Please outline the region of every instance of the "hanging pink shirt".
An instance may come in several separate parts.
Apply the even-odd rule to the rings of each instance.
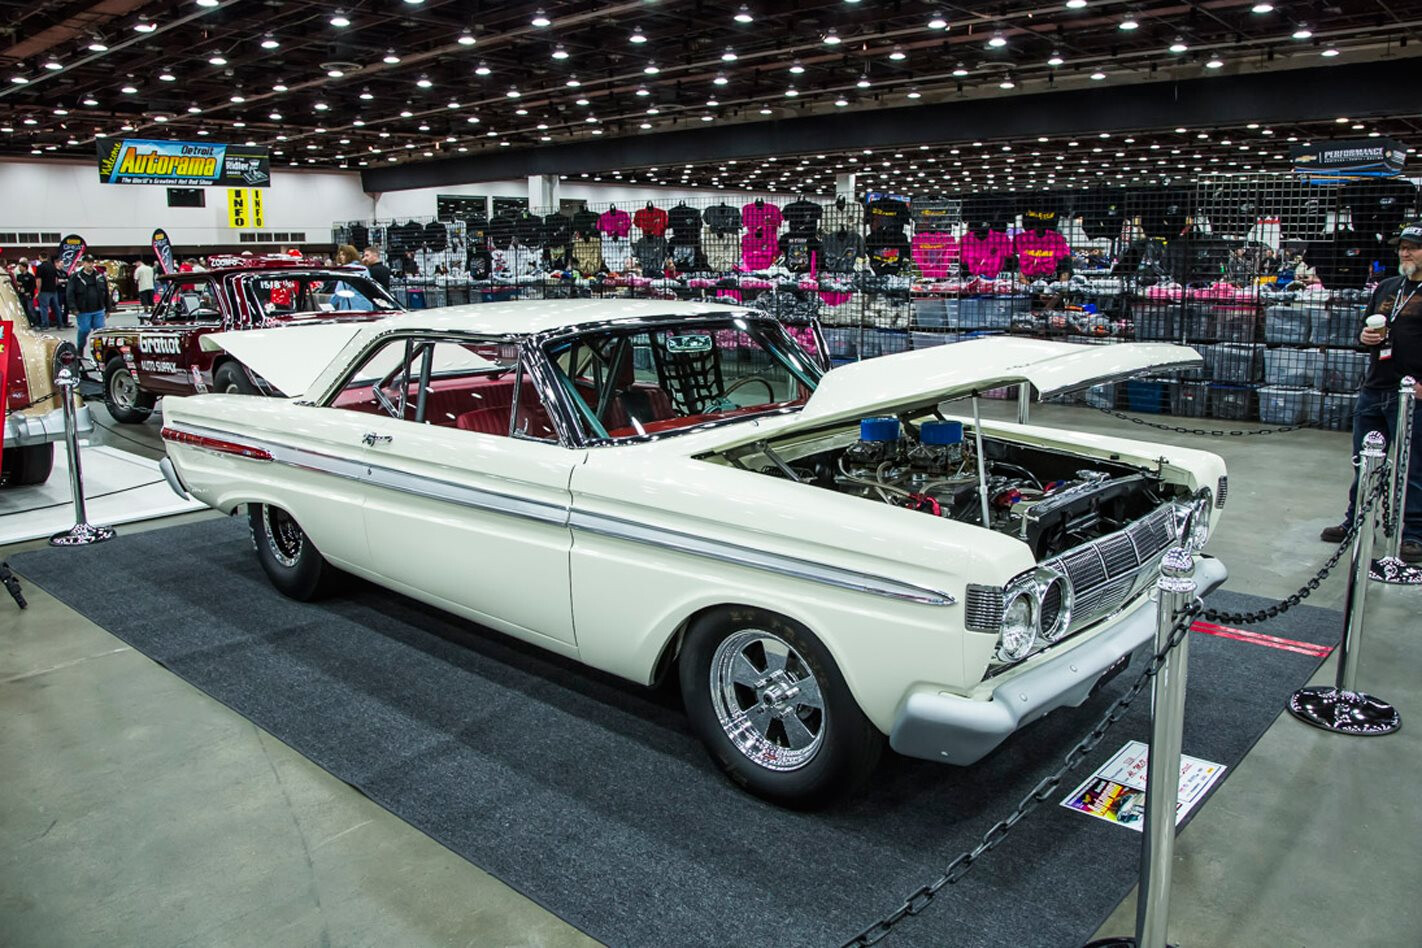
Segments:
[[[750,230],[742,237],[742,261],[744,269],[751,271],[765,269],[771,266],[777,258],[779,251],[778,243],[773,227],[758,227]]]
[[[1001,270],[1006,259],[1012,252],[1011,242],[1005,233],[991,229],[984,238],[980,238],[972,231],[965,233],[960,243],[962,261],[969,274],[980,276],[995,277]]]
[[[630,216],[626,211],[612,209],[599,216],[597,224],[597,229],[606,236],[621,238],[629,236],[632,222]]]
[[[742,223],[745,228],[752,231],[763,226],[771,235],[775,234],[783,220],[783,215],[778,207],[767,202],[750,202],[742,207]]]
[[[1045,229],[1040,232],[1029,229],[1017,234],[1013,241],[1014,249],[1019,261],[1019,271],[1025,277],[1042,277],[1055,275],[1059,261],[1070,255],[1069,244],[1063,235],[1054,229]]]
[[[933,232],[923,232],[915,235],[911,242],[911,255],[922,276],[926,278],[940,278],[946,276],[959,257],[959,247],[958,240],[949,234]]]

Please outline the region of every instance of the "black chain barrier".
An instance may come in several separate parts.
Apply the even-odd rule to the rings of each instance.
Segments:
[[[1061,767],[1038,783],[1018,804],[1008,817],[993,825],[981,838],[976,846],[959,854],[937,879],[918,888],[895,910],[861,931],[843,944],[843,948],[861,948],[879,943],[903,920],[924,911],[942,888],[959,882],[981,857],[998,846],[1031,811],[1054,796],[1066,776],[1078,767],[1099,744],[1113,725],[1121,719],[1150,679],[1155,676],[1171,651],[1184,639],[1197,615],[1210,621],[1250,624],[1277,617],[1300,603],[1320,586],[1351,546],[1362,518],[1380,502],[1387,504],[1390,488],[1387,465],[1383,464],[1378,470],[1361,508],[1336,551],[1304,586],[1278,603],[1258,612],[1231,613],[1205,609],[1199,599],[1182,613],[1173,627],[1166,646],[1154,654],[1148,666],[1125,693],[1105,712],[1087,736],[1068,752]]]
[[[1103,413],[1140,426],[1176,433],[1204,436],[1223,437],[1241,437],[1263,435],[1321,428],[1320,424],[1311,422],[1297,425],[1246,430],[1192,428],[1149,421],[1108,408],[1092,406]]]
[[[1113,725],[1119,721],[1150,680],[1156,675],[1170,653],[1188,633],[1194,618],[1202,610],[1197,601],[1182,613],[1173,627],[1167,644],[1153,655],[1149,664],[1128,690],[1102,716],[1087,736],[1068,752],[1061,767],[1038,783],[1019,803],[1009,816],[990,827],[974,848],[964,851],[949,863],[940,877],[916,890],[895,910],[846,941],[843,948],[860,948],[881,942],[902,920],[922,913],[942,888],[958,883],[980,858],[1003,842],[1009,833],[1036,807],[1054,797],[1066,776],[1078,767],[1099,744]]]

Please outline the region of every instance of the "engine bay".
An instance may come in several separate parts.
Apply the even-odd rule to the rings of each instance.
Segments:
[[[982,525],[1026,542],[1039,562],[1123,528],[1185,491],[1165,482],[1159,470],[986,436],[978,439],[969,424],[939,416],[917,420],[893,416],[861,419],[856,437],[851,429],[781,446],[761,441],[724,455],[735,466],[964,523]]]

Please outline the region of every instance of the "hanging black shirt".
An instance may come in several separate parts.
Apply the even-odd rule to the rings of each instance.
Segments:
[[[700,243],[702,218],[701,211],[682,202],[668,210],[668,224],[672,242],[681,245],[695,245]]]
[[[1376,180],[1354,182],[1343,187],[1340,192],[1340,202],[1350,210],[1353,231],[1391,237],[1400,229],[1405,222],[1414,218],[1418,195],[1417,187],[1410,182],[1401,180]]]
[[[514,217],[514,234],[524,246],[538,246],[542,243],[543,229],[543,220],[539,216],[527,211],[521,211]]]
[[[814,255],[817,260],[820,249],[820,241],[813,236],[793,231],[779,237],[779,247],[785,267],[795,273],[808,272],[811,266],[811,256]]]
[[[782,213],[789,226],[789,232],[802,236],[812,236],[817,232],[823,211],[820,204],[802,198],[783,207]]]
[[[1050,194],[1036,193],[1025,196],[1020,202],[1022,218],[1022,226],[1027,229],[1057,229],[1060,210],[1060,203],[1056,196]]]
[[[1115,239],[1120,237],[1125,215],[1124,193],[1118,190],[1099,189],[1088,192],[1077,200],[1074,213],[1081,219],[1083,230],[1090,239]]]
[[[1257,188],[1249,184],[1232,182],[1217,184],[1205,194],[1204,210],[1209,220],[1211,230],[1214,235],[1244,237],[1255,225],[1263,211],[1262,200],[1263,196]]]
[[[833,273],[848,273],[853,271],[855,261],[865,255],[864,241],[858,231],[844,228],[825,234],[821,244],[820,270]]]
[[[573,233],[586,238],[597,234],[597,226],[599,215],[583,207],[571,216],[571,228]]]
[[[911,220],[908,204],[903,201],[887,197],[882,197],[866,204],[866,214],[871,232],[887,231],[893,234],[901,235]]]
[[[1130,198],[1131,211],[1140,218],[1142,230],[1148,237],[1169,239],[1180,237],[1194,208],[1194,196],[1192,192],[1178,189],[1152,189],[1134,192]]]
[[[742,224],[742,217],[740,209],[728,205],[723,202],[706,209],[702,216],[706,225],[717,235],[735,234],[740,232]]]
[[[571,239],[572,231],[572,218],[559,212],[554,212],[542,217],[542,236],[545,246],[550,247],[566,245]]]
[[[1317,194],[1306,193],[1302,195],[1294,194],[1281,195],[1279,213],[1282,238],[1288,240],[1305,240],[1319,237],[1324,228],[1326,220],[1326,212],[1331,203]]]
[[[950,232],[953,225],[959,223],[962,219],[963,202],[959,200],[939,198],[915,199],[911,209],[911,215],[917,232]]]
[[[1422,378],[1422,282],[1407,281],[1400,275],[1382,281],[1374,291],[1367,309],[1368,314],[1381,314],[1388,317],[1388,334],[1384,344],[1369,347],[1370,368],[1364,382],[1365,388],[1397,391],[1403,377],[1409,375],[1416,379]],[[1380,359],[1381,352],[1390,348],[1392,353],[1389,359]]]
[[[433,221],[426,224],[423,229],[422,239],[425,247],[432,251],[437,252],[445,250],[448,245],[448,238],[446,224],[441,221]]]
[[[350,226],[350,242],[359,250],[363,250],[370,245],[369,229],[363,224],[356,223]]]
[[[899,230],[888,227],[870,235],[865,244],[871,267],[876,275],[898,275],[910,262],[910,245]]]

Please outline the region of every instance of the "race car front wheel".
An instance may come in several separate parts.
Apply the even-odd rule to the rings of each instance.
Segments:
[[[679,675],[688,717],[712,756],[731,779],[758,796],[785,806],[811,808],[854,793],[870,775],[882,751],[885,736],[863,715],[827,649],[807,628],[782,616],[759,609],[736,606],[710,612],[691,624],[679,660]]]
[[[157,399],[152,393],[143,392],[122,358],[116,356],[108,360],[104,368],[104,386],[105,404],[111,416],[120,423],[141,424],[150,416]]]

